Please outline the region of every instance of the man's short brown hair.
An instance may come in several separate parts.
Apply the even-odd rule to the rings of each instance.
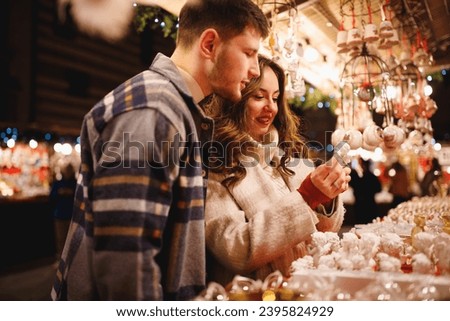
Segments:
[[[243,32],[246,27],[250,26],[260,33],[262,38],[267,38],[269,31],[269,24],[267,19],[263,12],[255,3],[250,0],[188,0],[181,10],[179,17],[179,28],[178,32],[177,45],[188,48],[205,29],[214,28],[222,39],[226,41]]]

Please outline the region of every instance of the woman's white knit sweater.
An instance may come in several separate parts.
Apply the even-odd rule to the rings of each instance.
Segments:
[[[312,161],[305,159],[293,159],[288,167],[296,173],[292,176],[282,175],[276,167],[280,160],[282,152],[277,146],[278,136],[276,130],[272,130],[272,143],[268,145],[258,145],[256,155],[260,156],[259,162],[247,157],[242,159],[247,165],[245,178],[230,189],[221,184],[225,175],[210,172],[207,192],[205,217],[206,225],[206,243],[209,254],[207,280],[227,285],[236,274],[262,280],[270,273],[278,270],[288,277],[292,261],[306,254],[306,242],[315,230],[338,232],[343,222],[345,209],[341,200],[337,198],[334,214],[329,218],[311,209],[297,190],[307,175],[314,169]]]

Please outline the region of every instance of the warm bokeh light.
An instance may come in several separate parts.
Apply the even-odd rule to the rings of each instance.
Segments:
[[[386,88],[386,94],[388,99],[393,100],[397,97],[398,86],[389,85]]]
[[[73,149],[71,145],[69,143],[65,143],[62,145],[61,152],[64,155],[69,155],[71,154]]]
[[[8,138],[6,145],[7,143],[7,147],[12,148],[15,146],[15,140],[11,138],[9,140]]]
[[[319,58],[320,54],[319,54],[318,50],[311,46],[306,46],[305,50],[304,51],[304,59],[309,62],[316,62]]]
[[[424,88],[424,95],[426,96],[430,96],[432,94],[433,90],[433,89],[430,85],[426,85]]]
[[[61,153],[62,148],[62,144],[60,143],[55,143],[53,148],[55,152],[59,153],[60,151]]]
[[[390,169],[388,172],[389,177],[393,177],[397,174],[396,173],[395,169]]]
[[[38,142],[36,140],[32,139],[29,141],[29,147],[33,149],[37,148],[38,146]]]

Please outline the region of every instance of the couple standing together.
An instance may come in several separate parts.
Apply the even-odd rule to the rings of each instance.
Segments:
[[[170,58],[158,53],[149,69],[126,81],[108,94],[85,116],[81,131],[81,164],[72,220],[51,294],[53,300],[190,300],[201,292],[209,280],[227,284],[236,273],[260,279],[276,269],[288,276],[290,262],[305,254],[307,241],[314,231],[338,231],[343,222],[344,208],[338,195],[348,188],[349,168],[344,168],[334,159],[316,168],[309,160],[298,161],[302,150],[298,119],[290,110],[284,94],[285,76],[283,69],[273,61],[258,54],[260,42],[268,36],[269,28],[265,14],[250,0],[188,0],[180,12],[178,36],[175,50]],[[176,136],[183,144],[180,159],[173,160],[159,142],[172,142]],[[119,143],[127,132],[131,141],[154,142],[152,150],[140,150]],[[209,149],[198,149],[198,142],[212,142]],[[142,151],[149,158],[142,167]],[[210,161],[209,166],[202,166],[206,156]],[[127,160],[113,157],[126,154]],[[218,143],[226,149],[216,148]]]

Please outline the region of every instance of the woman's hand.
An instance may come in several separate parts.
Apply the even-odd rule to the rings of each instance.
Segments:
[[[314,186],[318,189],[325,195],[331,199],[333,199],[340,194],[348,189],[348,184],[351,179],[350,174],[351,170],[349,167],[345,167],[341,166],[334,156],[331,160],[317,167],[311,174],[311,181]]]

